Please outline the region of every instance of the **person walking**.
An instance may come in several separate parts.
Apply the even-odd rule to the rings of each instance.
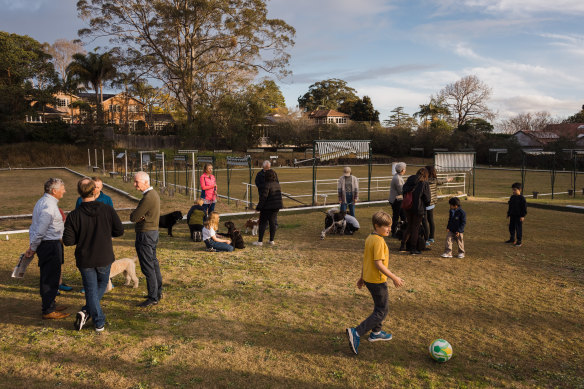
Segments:
[[[160,215],[160,198],[158,194],[150,185],[150,178],[147,173],[140,171],[134,175],[134,184],[135,188],[144,194],[137,207],[130,215],[130,221],[136,223],[135,226],[136,235],[135,246],[142,272],[146,278],[148,294],[146,300],[137,305],[140,307],[148,307],[157,304],[162,297],[162,278],[156,252],[159,236],[158,226]]]
[[[24,255],[32,258],[36,253],[38,257],[38,265],[40,269],[40,292],[42,303],[42,319],[60,319],[68,317],[69,313],[60,312],[68,308],[64,306],[57,306],[55,301],[58,291],[61,275],[61,268],[64,257],[63,246],[61,241],[64,228],[63,217],[58,207],[58,203],[63,197],[66,192],[64,182],[58,178],[49,178],[44,185],[44,194],[37,202],[33,210],[32,223],[29,230],[29,246]]]
[[[65,223],[63,242],[66,246],[76,246],[75,252],[76,264],[82,277],[86,303],[77,314],[74,326],[76,330],[80,331],[91,316],[96,332],[104,331],[105,321],[105,315],[102,310],[100,303],[108,285],[111,265],[115,259],[113,250],[112,237],[120,237],[124,232],[122,222],[112,206],[106,204],[98,200],[98,193],[95,181],[85,177],[78,182],[77,189],[82,201],[81,205],[70,213]]]

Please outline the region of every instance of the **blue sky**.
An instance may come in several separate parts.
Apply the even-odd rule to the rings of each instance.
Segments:
[[[296,106],[298,97],[305,93],[312,83],[329,78],[342,78],[361,95],[368,95],[381,113],[381,119],[386,119],[394,107],[403,106],[410,115],[446,85],[470,74],[475,74],[493,89],[490,105],[501,119],[524,112],[545,110],[561,118],[578,112],[584,102],[584,71],[584,29],[581,21],[584,14],[584,0],[430,0],[422,1],[388,0],[270,0],[269,5],[270,17],[283,19],[297,29],[296,44],[290,51],[292,76],[277,81],[283,92],[288,106]],[[51,43],[60,38],[75,39],[77,30],[85,25],[77,18],[74,0],[0,0],[0,30],[29,35],[42,42]]]

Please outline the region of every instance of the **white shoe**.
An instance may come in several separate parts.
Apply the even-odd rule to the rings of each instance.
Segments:
[[[452,258],[452,255],[447,253],[444,253],[440,256],[443,258]]]
[[[459,254],[458,253],[457,258],[465,258],[465,254],[461,254],[463,253]]]
[[[262,246],[263,244],[263,242],[256,241],[256,242],[251,243],[256,246]]]
[[[271,245],[275,245],[275,242],[273,241],[269,241],[268,244]]]

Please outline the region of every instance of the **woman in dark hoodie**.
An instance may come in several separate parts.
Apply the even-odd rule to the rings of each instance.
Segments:
[[[403,187],[403,191],[404,199],[407,193],[412,192],[412,204],[410,208],[406,210],[407,222],[407,228],[404,234],[401,242],[400,251],[406,251],[406,243],[410,240],[410,254],[421,254],[417,246],[419,231],[425,212],[425,208],[430,205],[431,197],[430,188],[428,182],[428,172],[426,168],[420,168],[415,175],[408,177]]]
[[[259,201],[256,209],[260,212],[258,238],[258,241],[253,244],[261,246],[267,224],[269,223],[270,237],[268,244],[273,245],[276,231],[276,220],[279,209],[283,208],[282,195],[280,185],[278,182],[276,173],[272,170],[265,171],[265,184],[262,188]]]

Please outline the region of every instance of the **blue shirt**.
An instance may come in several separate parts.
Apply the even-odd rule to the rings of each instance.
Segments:
[[[32,251],[36,251],[38,247],[43,240],[59,240],[62,238],[64,227],[64,221],[58,207],[58,199],[46,192],[37,202],[33,210],[32,223],[29,230],[30,247]]]
[[[103,190],[95,201],[101,202],[108,205],[112,206],[113,209],[113,202],[110,196],[107,195],[103,193]],[[80,196],[77,200],[75,209],[78,209],[82,202],[82,198]]]

